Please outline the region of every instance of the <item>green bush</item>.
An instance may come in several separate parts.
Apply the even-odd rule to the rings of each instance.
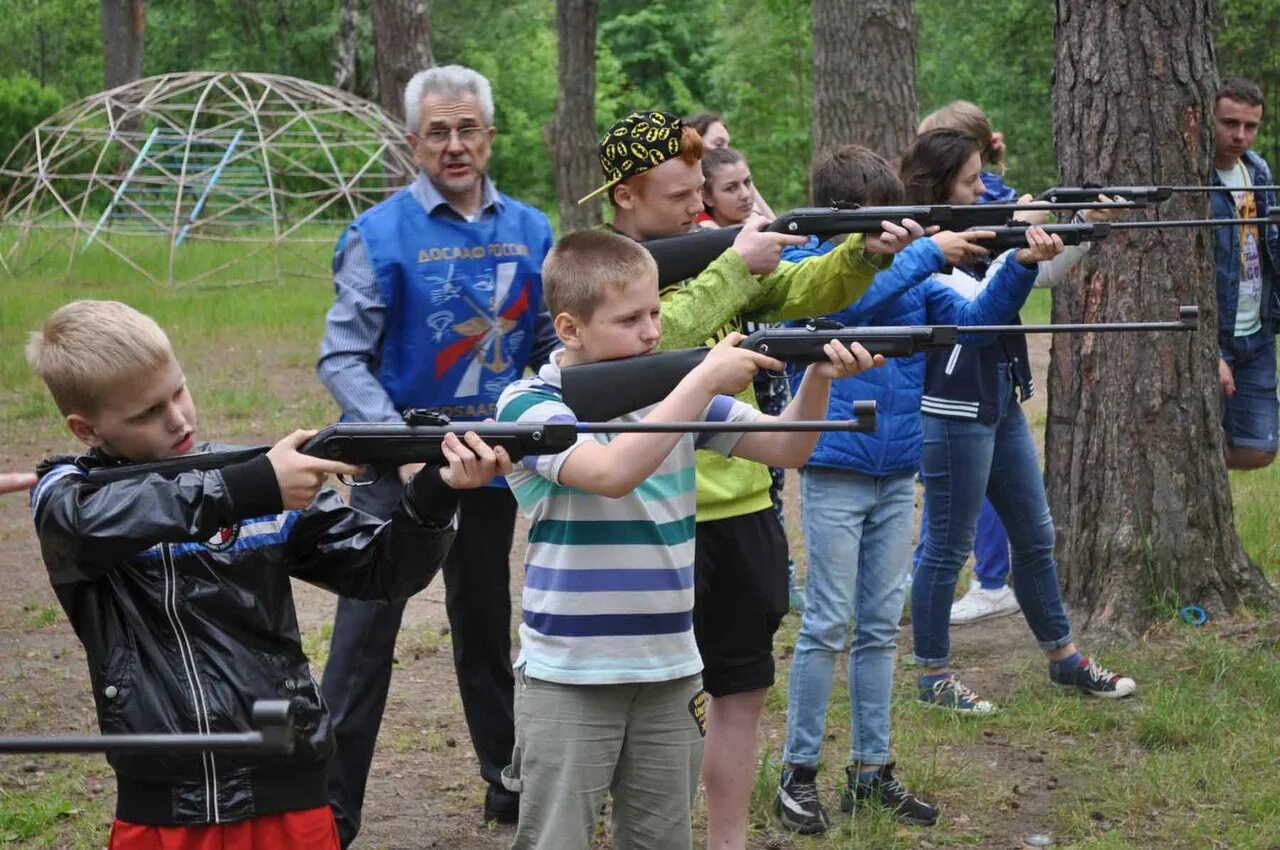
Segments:
[[[54,89],[44,86],[25,73],[21,73],[16,76],[0,79],[0,161],[4,160],[26,133],[44,119],[55,112],[64,105],[64,98]]]

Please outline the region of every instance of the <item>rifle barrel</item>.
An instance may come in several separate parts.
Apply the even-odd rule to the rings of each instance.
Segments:
[[[1111,229],[1153,229],[1208,226],[1215,226],[1245,224],[1280,224],[1280,214],[1267,217],[1257,218],[1217,219],[1161,220],[1130,222],[1111,222]]]
[[[959,329],[964,333],[975,335],[988,335],[1022,333],[1082,333],[1144,331],[1190,331],[1198,328],[1198,307],[1180,307],[1181,320],[1174,322],[1124,322],[1023,325],[966,326]]]
[[[99,753],[198,752],[250,752],[256,754],[291,753],[294,747],[290,702],[282,700],[264,700],[253,703],[252,720],[255,730],[250,732],[201,734],[193,733],[154,733],[87,736],[0,736],[0,753]]]
[[[1223,186],[1187,185],[1185,186],[1172,186],[1162,187],[1172,192],[1189,193],[1204,193],[1216,191],[1269,191],[1280,190],[1280,185],[1253,185],[1235,188]]]
[[[762,432],[795,432],[860,431],[865,430],[864,418],[869,416],[874,420],[877,404],[873,401],[860,401],[853,403],[855,419],[838,421],[819,420],[746,422],[713,422],[693,421],[660,423],[634,422],[581,423],[576,428],[580,433],[678,433],[733,432],[751,433]]]

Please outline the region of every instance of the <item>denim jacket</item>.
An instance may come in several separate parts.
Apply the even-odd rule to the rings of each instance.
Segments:
[[[1238,227],[1214,227],[1214,254],[1217,291],[1220,347],[1229,344],[1234,336],[1241,265],[1240,231]],[[1274,332],[1280,325],[1280,286],[1276,285],[1277,261],[1280,257],[1280,228],[1273,224],[1262,226],[1262,318],[1264,331]],[[1272,175],[1267,163],[1257,154],[1247,151],[1242,157],[1252,185],[1271,185]],[[1235,218],[1237,213],[1231,191],[1211,192],[1211,210],[1214,218]],[[1258,217],[1265,217],[1276,202],[1274,190],[1257,191]],[[1210,175],[1211,185],[1224,185],[1214,170]]]

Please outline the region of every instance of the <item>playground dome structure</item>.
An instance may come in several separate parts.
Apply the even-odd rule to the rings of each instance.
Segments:
[[[81,262],[121,262],[152,282],[248,283],[296,276],[329,277],[333,246],[347,222],[403,185],[415,171],[400,123],[372,103],[342,90],[296,78],[259,73],[191,72],[145,78],[89,97],[65,107],[33,129],[0,164],[0,272],[14,277],[63,271],[71,277]]]

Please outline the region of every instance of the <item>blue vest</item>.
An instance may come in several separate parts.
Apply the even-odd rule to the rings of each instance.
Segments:
[[[499,395],[507,385],[521,377],[529,361],[535,334],[535,320],[543,304],[541,265],[553,242],[549,222],[542,212],[502,195],[502,209],[473,223],[448,215],[429,215],[408,187],[359,216],[354,225],[367,251],[386,311],[378,377],[396,408],[435,407],[456,421],[479,420],[494,415]]]

